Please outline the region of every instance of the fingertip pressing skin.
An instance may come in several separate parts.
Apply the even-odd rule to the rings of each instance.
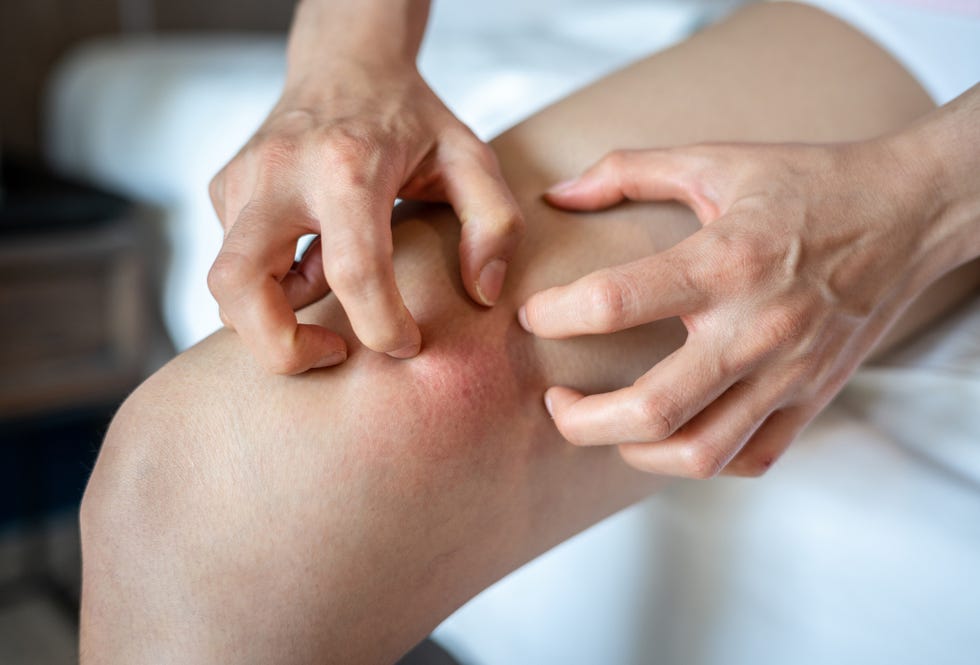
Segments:
[[[574,188],[578,183],[581,176],[576,176],[571,178],[564,180],[554,184],[547,189],[544,195],[546,199],[554,197],[560,197],[562,193],[566,192]]]
[[[357,336],[361,343],[367,348],[380,353],[383,353],[389,357],[397,359],[409,359],[415,357],[420,353],[422,344],[421,332],[411,314],[406,307],[403,317],[407,317],[407,321],[403,318],[403,327],[409,329],[407,337],[409,341],[393,349],[386,349],[385,346],[372,346],[366,342],[361,336]]]
[[[543,398],[544,403],[546,410],[551,418],[554,419],[554,410],[552,401],[548,391],[546,391]]]
[[[413,342],[399,349],[387,352],[388,356],[398,359],[408,359],[417,356],[421,349],[421,340]]]
[[[542,328],[542,321],[549,317],[555,288],[561,287],[553,287],[532,293],[518,310],[518,320],[522,328],[530,334],[543,338],[552,338],[546,322]],[[531,324],[531,318],[535,319],[536,324]]]
[[[596,210],[613,204],[600,205],[592,201],[586,203],[583,199],[581,188],[583,184],[582,176],[568,180],[563,181],[546,190],[542,197],[546,203],[558,209],[584,211]]]
[[[406,327],[410,327],[410,341],[402,346],[394,350],[386,351],[386,355],[393,358],[400,359],[409,359],[416,356],[420,353],[422,345],[422,338],[421,331],[412,315],[403,302],[401,303],[404,310],[404,315],[407,319]]]
[[[557,422],[563,412],[584,397],[583,394],[573,389],[563,386],[553,386],[544,392],[544,405],[550,417]],[[568,441],[573,444],[577,442]]]
[[[533,331],[530,325],[527,317],[526,306],[522,305],[519,309],[517,315],[518,321],[521,327],[527,332],[533,334]]]
[[[608,155],[580,175],[557,183],[548,188],[544,194],[545,201],[558,208],[570,210],[593,211],[610,207],[626,198],[619,180],[607,165],[611,163]]]
[[[505,223],[479,222],[473,217],[463,225],[459,250],[460,266],[460,274],[466,291],[472,300],[478,304],[488,307],[494,306],[502,294],[511,258],[516,250],[523,236],[523,221],[514,222],[518,217],[509,212],[501,217],[510,220]],[[499,206],[500,210],[508,210],[507,206]]]
[[[478,280],[475,282],[474,287],[479,298],[482,303],[487,306],[493,306],[499,298],[506,275],[507,267],[507,262],[501,259],[494,259],[485,266],[480,273]]]
[[[346,349],[329,353],[318,361],[312,366],[312,369],[318,369],[337,365],[343,363],[347,358]]]

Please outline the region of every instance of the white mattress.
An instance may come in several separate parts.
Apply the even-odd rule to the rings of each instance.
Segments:
[[[485,592],[442,625],[435,635],[468,665],[680,664],[975,662],[980,644],[980,301],[976,297],[961,313],[884,366],[863,369],[769,475],[760,481],[729,480],[680,484],[662,496],[631,508],[562,545]],[[178,347],[185,348],[217,327],[219,319],[203,280],[222,237],[205,192],[209,177],[235,152],[273,104],[283,77],[282,38],[190,36],[157,40],[145,38],[94,42],[67,59],[51,86],[48,132],[50,154],[55,164],[164,207],[173,253],[165,291],[165,318]],[[438,1],[421,67],[437,91],[481,135],[487,137],[608,70],[682,37],[711,12],[699,3],[601,0],[480,3]]]

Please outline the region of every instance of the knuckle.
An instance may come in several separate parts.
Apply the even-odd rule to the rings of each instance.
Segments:
[[[383,257],[379,256],[369,248],[358,245],[335,248],[325,255],[329,257],[325,264],[325,272],[328,280],[334,290],[360,292],[381,282],[382,277],[387,267]]]
[[[321,155],[334,177],[340,185],[350,187],[366,187],[382,165],[382,144],[366,130],[352,127],[335,128],[325,132],[320,148]]]
[[[273,172],[292,168],[299,160],[302,150],[301,142],[295,137],[276,133],[265,138],[257,148],[257,158],[260,170],[266,172]]]
[[[681,424],[682,414],[678,403],[670,397],[663,394],[647,396],[637,402],[637,414],[641,427],[642,437],[647,441],[660,441],[670,436],[674,433]]]
[[[681,450],[682,466],[685,476],[694,479],[706,480],[716,477],[724,467],[726,460],[717,448],[702,441],[698,441],[686,446]]]
[[[726,351],[718,355],[712,368],[715,375],[721,377],[742,377],[764,359],[769,350],[765,345],[751,344],[744,345],[730,345]]]
[[[699,263],[699,268],[704,284],[713,287],[736,291],[749,289],[767,279],[770,268],[763,249],[759,247],[759,241],[747,234],[726,234],[718,232],[706,232],[704,238],[704,260]]]
[[[601,159],[598,166],[603,170],[612,173],[619,173],[626,167],[630,152],[622,149],[618,149],[606,153]]]
[[[759,253],[755,242],[750,238],[741,234],[726,237],[723,242],[724,256],[725,260],[734,267],[743,278],[754,278],[761,266]]]
[[[229,252],[221,252],[214,261],[207,275],[207,286],[216,299],[221,300],[245,281],[247,273],[247,263],[243,256]]]
[[[602,273],[588,280],[585,291],[585,295],[588,306],[587,321],[589,328],[599,333],[609,333],[618,330],[624,321],[627,313],[626,298],[619,280],[613,277],[611,273]]]
[[[773,346],[780,346],[788,342],[799,339],[806,331],[808,317],[800,308],[783,304],[772,305],[762,316],[761,327],[765,337]]]

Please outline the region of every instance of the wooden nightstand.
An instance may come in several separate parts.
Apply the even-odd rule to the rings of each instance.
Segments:
[[[4,163],[4,192],[0,207],[0,420],[119,402],[171,351],[160,323],[154,277],[164,253],[154,227],[152,214],[117,196],[33,169]]]

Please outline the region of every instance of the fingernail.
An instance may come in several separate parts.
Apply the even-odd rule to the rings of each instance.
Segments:
[[[518,311],[518,315],[517,315],[519,323],[524,330],[528,332],[533,334],[528,321],[525,306],[521,306]]]
[[[347,357],[346,351],[341,350],[331,353],[318,361],[313,366],[313,368],[320,368],[332,366],[339,364],[345,361]]]
[[[414,357],[419,353],[420,347],[420,342],[415,342],[396,350],[387,352],[387,355],[394,358],[401,359],[406,359]]]
[[[552,401],[550,395],[546,392],[544,396],[544,401],[545,407],[550,417],[554,418]]]
[[[572,188],[579,180],[579,176],[559,182],[546,189],[548,194],[560,194],[567,190]]]
[[[507,268],[507,263],[501,259],[495,259],[486,265],[482,270],[475,286],[478,296],[484,305],[491,306],[495,304],[501,292]]]

